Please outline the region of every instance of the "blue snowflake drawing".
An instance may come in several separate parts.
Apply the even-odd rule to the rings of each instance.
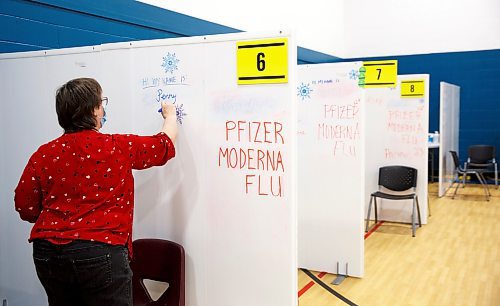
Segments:
[[[353,71],[352,69],[349,73],[349,78],[355,80],[357,80],[359,76],[359,71],[357,71],[353,69]]]
[[[305,98],[310,98],[310,94],[313,90],[310,88],[309,84],[305,85],[306,84],[302,83],[301,84],[298,88],[297,86],[298,91],[297,96],[299,96],[302,100],[303,102]]]
[[[177,104],[175,105],[176,109],[177,121],[182,125],[183,121],[184,117],[188,114],[184,113],[183,104]]]
[[[164,57],[163,58],[163,62],[161,66],[164,67],[166,73],[167,72],[173,73],[174,70],[178,70],[178,64],[180,60],[176,57],[175,53],[169,54],[171,53],[166,53],[168,54]]]

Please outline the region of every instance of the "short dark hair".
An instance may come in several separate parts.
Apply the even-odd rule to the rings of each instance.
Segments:
[[[97,123],[94,114],[94,110],[100,106],[101,100],[102,89],[100,85],[95,79],[89,78],[78,78],[69,81],[56,90],[56,110],[60,126],[64,129],[65,133],[70,133],[85,130],[95,130]]]

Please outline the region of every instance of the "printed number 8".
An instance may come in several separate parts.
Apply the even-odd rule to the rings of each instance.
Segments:
[[[414,85],[411,85],[410,88],[410,92],[412,92],[413,94],[414,90]]]
[[[265,54],[261,52],[257,54],[257,70],[260,71],[264,71],[265,69],[265,62],[263,58],[265,58]]]

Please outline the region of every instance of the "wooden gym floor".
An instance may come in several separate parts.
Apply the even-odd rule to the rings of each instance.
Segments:
[[[442,198],[437,197],[437,183],[429,184],[429,201],[432,215],[428,218],[428,224],[417,230],[415,239],[411,235],[411,224],[404,224],[383,222],[374,232],[365,239],[365,276],[361,279],[348,277],[340,286],[331,285],[335,275],[311,271],[321,281],[356,305],[377,306],[408,305],[471,306],[490,306],[500,305],[500,190],[490,184],[491,200],[486,202],[482,187],[475,185],[468,185],[464,188],[459,188],[457,196],[452,200],[452,189]],[[298,270],[299,306],[320,306],[349,305],[314,282],[304,271]]]

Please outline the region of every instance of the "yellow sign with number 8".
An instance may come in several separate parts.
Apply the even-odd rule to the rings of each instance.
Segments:
[[[424,97],[425,95],[425,81],[423,80],[404,80],[402,81],[401,82],[401,97],[406,98],[413,98]]]

